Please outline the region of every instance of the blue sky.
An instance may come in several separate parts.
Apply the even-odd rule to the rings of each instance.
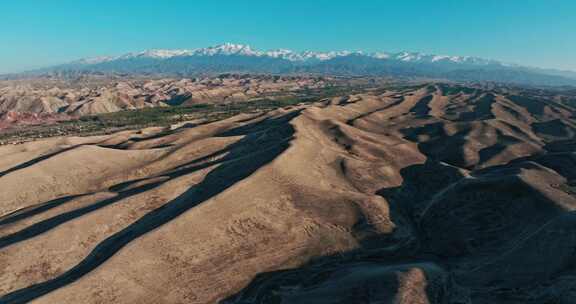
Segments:
[[[101,0],[97,1],[65,0],[5,0],[0,3],[0,73],[17,71],[60,63],[80,58],[101,55],[113,55],[153,48],[197,48],[228,42],[249,44],[258,49],[287,48],[298,50],[315,50],[416,51],[437,54],[478,56],[534,66],[576,70],[576,0],[409,0],[397,1],[293,0],[289,1],[253,0],[186,1],[182,0],[147,1],[143,0]]]

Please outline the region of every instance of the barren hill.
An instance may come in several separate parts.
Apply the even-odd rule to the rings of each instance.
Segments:
[[[178,105],[191,105],[201,103],[224,103],[244,101],[256,98],[293,93],[300,90],[321,88],[330,84],[330,78],[292,76],[240,75],[226,74],[215,77],[202,77],[187,79],[149,79],[143,78],[127,79],[107,76],[103,77],[90,76],[82,77],[75,81],[47,78],[0,81],[0,129],[15,123],[35,124],[81,116],[154,107],[164,107]]]
[[[576,295],[575,219],[576,197],[576,97],[573,92],[501,87],[494,88],[441,84],[383,88],[293,106],[264,113],[242,114],[212,123],[183,125],[176,129],[151,128],[90,137],[62,137],[0,148],[0,303],[322,303],[571,303]]]

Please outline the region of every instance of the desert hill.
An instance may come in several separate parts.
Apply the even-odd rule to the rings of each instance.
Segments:
[[[316,303],[572,303],[576,292],[575,246],[576,210],[576,96],[570,91],[432,83],[423,85],[372,88],[361,93],[333,97],[265,112],[241,114],[206,124],[184,124],[174,129],[154,127],[89,137],[66,136],[0,147],[0,303]]]
[[[16,80],[0,82],[0,117],[5,121],[17,121],[18,117],[33,115],[37,117],[56,115],[78,116],[154,107],[180,105],[188,105],[203,103],[245,101],[253,98],[293,92],[298,90],[320,88],[326,86],[330,80],[314,77],[289,77],[258,75],[221,75],[217,77],[203,77],[188,79],[117,79],[110,77],[84,77],[74,82],[58,79],[44,78],[28,80]]]

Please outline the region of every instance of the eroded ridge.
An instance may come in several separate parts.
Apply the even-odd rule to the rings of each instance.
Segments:
[[[576,193],[575,100],[572,96],[512,88],[488,88],[441,84],[428,85],[373,90],[258,114],[244,114],[204,125],[184,125],[173,130],[154,128],[89,137],[62,137],[0,148],[0,303],[332,303],[570,303],[576,289],[573,266]]]

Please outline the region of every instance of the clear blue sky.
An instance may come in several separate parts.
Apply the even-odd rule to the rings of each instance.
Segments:
[[[320,50],[417,51],[438,54],[478,56],[534,66],[576,70],[576,0],[405,0],[399,1],[373,0],[330,0],[285,1],[277,0],[222,0],[216,1],[186,0],[98,0],[6,0],[0,2],[0,73],[17,71],[64,62],[80,58],[101,55],[114,55],[151,48],[195,48],[230,42],[249,44],[258,49],[282,48]]]

